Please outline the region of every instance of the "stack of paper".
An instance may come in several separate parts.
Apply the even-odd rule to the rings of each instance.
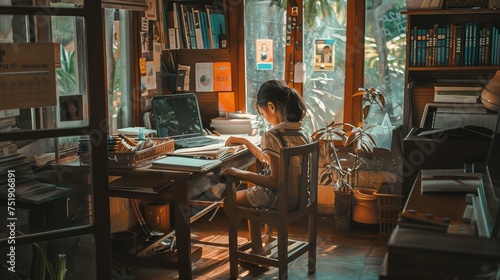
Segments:
[[[467,173],[462,169],[429,169],[427,170],[421,170],[421,187],[422,193],[429,192],[476,192],[481,185],[482,173]]]
[[[249,118],[232,118],[218,117],[211,120],[211,126],[218,132],[222,134],[236,134],[255,135],[257,131],[257,121],[253,119]]]
[[[479,97],[481,93],[483,88],[480,86],[465,86],[467,85],[461,86],[457,85],[453,86],[435,85],[434,90],[435,88],[434,102],[440,102],[463,103],[477,103]]]

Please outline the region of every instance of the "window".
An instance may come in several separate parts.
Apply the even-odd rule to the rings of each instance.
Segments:
[[[344,112],[350,112],[351,108],[346,108],[346,97],[350,97],[353,93],[345,93],[346,84],[346,58],[351,55],[347,49],[348,34],[347,30],[348,12],[348,1],[318,0],[303,0],[303,61],[306,69],[303,86],[303,97],[309,105],[309,113],[305,123],[309,131],[314,131],[334,121],[339,123],[345,120]],[[406,19],[399,12],[406,8],[404,0],[386,1],[377,1],[367,0],[365,7],[366,25],[354,28],[365,31],[364,60],[364,77],[363,87],[373,87],[381,91],[386,99],[385,113],[387,113],[393,126],[402,124],[405,56],[405,33]],[[285,63],[289,63],[284,53],[286,45],[286,2],[247,0],[245,4],[245,38],[246,100],[247,112],[255,114],[253,104],[255,95],[260,85],[265,81],[271,79],[287,79],[287,73],[284,73]],[[258,42],[263,39],[272,41],[273,61],[272,68],[259,69],[258,61],[259,57]],[[331,64],[320,62],[326,45],[331,55]],[[355,32],[355,36],[360,36],[359,32]]]
[[[107,72],[108,115],[109,133],[116,133],[116,129],[126,127],[132,126],[132,108],[128,105],[132,104],[131,79],[130,58],[131,46],[128,30],[130,30],[130,11],[106,8],[105,13],[106,58]]]
[[[398,0],[387,3],[380,1],[366,0],[365,28],[365,43],[364,86],[377,88],[384,96],[386,100],[386,104],[384,111],[389,118],[393,126],[402,125],[404,88],[405,58],[406,30],[406,17],[401,14],[401,11],[406,9],[406,1]]]

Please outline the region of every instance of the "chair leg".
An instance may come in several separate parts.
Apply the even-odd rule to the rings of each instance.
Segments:
[[[230,221],[228,236],[229,234],[229,253],[230,275],[230,279],[237,279],[238,277],[238,262],[236,253],[237,253],[238,242],[237,233],[237,222],[235,226],[232,221],[231,223]]]
[[[251,221],[249,219],[248,224],[250,237],[252,249],[252,252],[257,253],[261,253],[263,249],[262,242],[261,224],[259,222]]]
[[[282,280],[287,280],[288,278],[288,227],[285,223],[285,225],[282,224],[278,226],[278,267],[279,279]]]
[[[308,221],[308,225],[309,229],[308,232],[309,236],[308,241],[310,245],[310,249],[308,252],[308,274],[310,275],[315,273],[316,272],[317,250],[317,217],[318,216],[313,213],[309,214]]]

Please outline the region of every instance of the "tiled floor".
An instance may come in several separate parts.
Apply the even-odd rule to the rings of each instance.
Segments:
[[[314,275],[308,276],[307,271],[306,254],[289,265],[289,279],[364,279],[378,279],[379,269],[386,251],[387,237],[381,236],[376,228],[370,228],[354,226],[348,231],[333,231],[333,220],[332,216],[320,217],[318,225],[317,271]],[[229,279],[228,245],[227,218],[222,210],[220,211],[210,223],[207,216],[200,219],[193,223],[192,233],[193,237],[193,245],[202,247],[203,253],[201,259],[193,264],[193,278],[202,280],[209,279]],[[130,272],[134,274],[137,280],[156,280],[179,279],[177,271],[159,269],[149,269],[138,267],[131,267]],[[265,269],[251,265],[239,265],[240,279],[277,279],[277,268],[271,268]],[[289,232],[299,238],[304,235],[305,227],[298,223]],[[241,239],[246,239],[246,223],[242,223],[239,235]]]

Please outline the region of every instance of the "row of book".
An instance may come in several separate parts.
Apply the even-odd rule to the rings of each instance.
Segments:
[[[453,23],[442,25],[435,24],[430,28],[413,27],[410,33],[410,66],[422,67],[459,66],[493,66],[500,65],[500,48],[499,44],[500,38],[500,28],[490,23],[480,23],[473,21],[457,24]]]
[[[226,22],[226,16],[222,8],[212,5],[188,5],[177,2],[167,3],[163,4],[164,22],[164,28],[167,32],[166,49],[218,49],[227,47]]]

